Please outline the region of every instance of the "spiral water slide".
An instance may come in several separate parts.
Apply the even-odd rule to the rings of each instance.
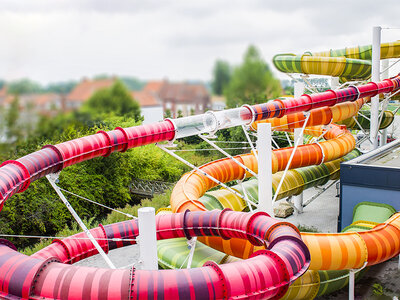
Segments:
[[[342,78],[344,81],[353,80],[368,79],[371,73],[372,45],[360,46],[314,53],[307,52],[302,55],[288,54],[279,54],[274,56],[273,63],[278,70],[285,73],[294,73],[307,74],[324,75]],[[381,59],[400,58],[400,41],[381,44]]]
[[[310,264],[310,253],[302,240],[296,227],[286,222],[280,222],[263,213],[245,213],[222,210],[208,212],[198,198],[215,184],[205,174],[211,175],[223,182],[244,178],[250,174],[226,159],[206,165],[198,171],[185,175],[175,188],[172,208],[179,213],[157,217],[157,238],[162,239],[201,236],[209,243],[246,260],[223,265],[208,262],[203,267],[194,269],[150,271],[131,269],[115,270],[70,266],[73,262],[98,253],[82,232],[67,239],[58,240],[30,257],[20,254],[9,241],[0,240],[0,296],[9,299],[139,299],[161,298],[166,299],[281,298],[290,285],[306,271]],[[18,159],[4,162],[0,167],[0,206],[2,207],[8,198],[27,189],[31,182],[52,173],[56,173],[71,165],[100,156],[107,156],[116,151],[123,152],[131,148],[241,125],[249,125],[257,121],[294,115],[298,117],[301,125],[301,117],[305,111],[324,110],[325,114],[309,116],[309,124],[328,124],[337,117],[335,112],[344,114],[353,107],[357,109],[365,98],[398,90],[400,86],[400,75],[377,83],[372,82],[339,90],[303,96],[294,99],[280,100],[218,112],[165,121],[153,124],[126,128],[119,128],[55,145],[49,145],[38,151]],[[364,235],[360,233],[340,235],[301,235],[311,250],[311,265],[315,269],[330,269],[359,268],[366,261],[370,264],[375,264],[397,254],[400,247],[400,217],[396,216]],[[342,127],[330,124],[326,133],[322,127],[314,126],[310,133],[319,132],[327,141],[299,147],[291,166],[293,168],[325,163],[343,156],[354,148],[355,142],[351,134]],[[95,228],[91,232],[105,252],[115,248],[134,243],[138,233],[137,222],[133,220]],[[273,172],[284,168],[293,149],[287,148],[273,151]],[[253,154],[237,156],[247,168],[257,171],[257,163]],[[343,105],[348,102],[345,109],[337,109]],[[329,253],[319,251],[322,247]],[[341,257],[332,254],[336,251]]]
[[[313,259],[310,268],[317,268],[308,272],[294,284],[284,297],[288,299],[309,299],[344,286],[347,281],[347,271],[321,271],[317,272],[314,270],[342,270],[349,269],[347,259],[354,260],[354,256],[367,257],[365,264],[369,265],[378,263],[394,256],[398,250],[398,238],[393,238],[395,232],[389,233],[393,228],[389,229],[385,234],[393,237],[383,237],[382,245],[372,245],[371,239],[382,238],[381,234],[376,234],[378,228],[387,226],[383,219],[381,224],[368,234],[368,239],[361,242],[361,252],[357,249],[352,253],[348,253],[350,248],[360,242],[359,233],[353,233],[353,237],[344,237],[347,235],[329,236],[316,238],[312,234],[304,240],[313,240],[311,252],[316,257],[318,252],[319,265],[313,265]],[[349,60],[342,57],[333,59],[317,58],[301,60],[302,66],[306,66],[310,70],[319,70],[304,72],[296,68],[294,62],[300,58],[286,55],[276,55],[273,64],[282,63],[285,56],[285,63],[291,67],[286,67],[286,72],[293,73],[313,73],[336,76],[346,76],[351,79],[368,77],[369,76],[358,77],[360,70],[360,65],[368,66],[368,76],[370,71],[370,61]],[[333,122],[346,125],[351,128],[358,126],[369,129],[368,111],[363,111],[363,114],[355,115],[364,103],[359,103],[358,108],[346,105],[336,105],[336,111],[328,107],[312,110],[307,126],[323,124],[328,124],[327,119]],[[184,186],[179,188],[179,183],[174,190],[178,194],[171,197],[171,206],[173,211],[179,211],[180,207],[190,205],[192,209],[204,209],[195,202],[203,192],[208,189],[207,180],[188,177],[193,175],[189,174],[179,182]],[[230,207],[235,209],[242,210],[246,208],[246,203],[235,194],[224,189],[219,191],[211,192],[199,199],[206,208],[220,207]],[[255,130],[258,122],[270,122],[275,130],[288,131],[303,126],[305,118],[303,114],[289,114],[282,117],[267,119],[251,124]],[[240,257],[245,257],[253,252],[252,246],[242,244],[236,245],[233,241],[221,243],[221,240],[205,239],[206,243],[223,252]],[[288,174],[284,184],[282,195],[278,195],[278,199],[284,197],[298,193],[305,187],[306,178],[295,171]],[[334,51],[330,51],[331,56],[339,56],[343,53],[347,53],[351,57],[370,59],[371,46],[366,46]],[[400,57],[400,42],[382,45],[382,58]],[[204,165],[219,179],[224,177],[208,165],[212,164],[214,168],[223,170],[230,169],[232,164],[226,161],[219,161]],[[385,128],[390,125],[394,118],[393,112],[384,112],[380,128]],[[226,256],[218,256],[218,253],[209,250],[204,252],[211,257],[215,256],[223,262],[232,260]],[[323,177],[324,171],[314,169],[308,172],[314,178],[314,182],[318,182],[318,175]],[[336,62],[346,62],[341,68],[341,73],[332,73],[332,65]],[[337,250],[344,256],[336,259],[336,267],[332,266],[332,260]],[[246,191],[250,193],[256,189],[254,182],[246,187]],[[332,249],[326,249],[331,257],[322,253],[323,245],[329,245]],[[377,254],[381,260],[373,262],[369,261],[369,257],[373,257]],[[191,203],[179,199],[178,193],[184,198],[189,199]],[[164,252],[164,244],[160,245],[160,253]],[[310,134],[315,133],[320,131],[313,128]],[[191,185],[197,186],[197,190],[191,190]],[[281,176],[273,176],[279,179],[272,183],[279,182]],[[240,190],[241,184],[234,188]],[[346,244],[341,246],[329,244]],[[185,258],[184,249],[181,253]],[[300,153],[298,157],[305,158]],[[384,246],[389,241],[389,247]],[[325,265],[321,264],[326,258]],[[253,199],[257,197],[255,191]],[[205,258],[203,254],[198,258]],[[272,185],[274,192],[276,186]],[[396,223],[391,218],[390,222]],[[177,246],[174,251],[179,251]]]

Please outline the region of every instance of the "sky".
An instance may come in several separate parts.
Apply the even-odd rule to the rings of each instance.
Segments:
[[[191,80],[209,81],[212,77],[213,65],[217,59],[223,59],[234,65],[239,64],[247,47],[251,44],[256,45],[264,58],[274,70],[271,61],[274,55],[280,53],[293,53],[300,54],[306,51],[320,51],[372,43],[372,26],[388,27],[382,31],[382,42],[400,40],[400,0],[364,0],[309,1],[287,0],[274,1],[264,0],[184,0],[180,1],[164,0],[17,0],[0,0],[0,79],[10,80],[29,78],[44,84],[104,74],[136,77],[143,80],[167,78],[174,81]],[[282,79],[289,77],[274,71]]]

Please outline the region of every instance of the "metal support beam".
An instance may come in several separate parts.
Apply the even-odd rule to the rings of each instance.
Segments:
[[[339,181],[337,180],[335,181],[334,181],[326,186],[322,188],[314,195],[303,204],[303,207],[305,207],[317,198],[328,189],[333,185]]]
[[[303,192],[299,194],[294,196],[293,195],[293,199],[294,207],[296,208],[296,212],[300,214],[301,213],[303,213]],[[295,98],[299,98],[304,92],[305,88],[303,83],[299,82],[295,82],[294,85],[294,96]],[[303,136],[302,129],[300,128],[295,128],[294,131],[294,141],[298,140],[299,142],[298,143],[299,145],[303,145]]]
[[[331,77],[331,88],[332,90],[336,90],[336,89],[340,88],[340,86],[339,77]]]
[[[200,134],[198,136],[209,144],[217,150],[232,160],[246,171],[251,174],[255,177],[257,178],[258,177],[256,173],[243,164],[241,162],[218,146],[212,141],[210,140],[206,137]]]
[[[70,212],[79,225],[88,237],[100,254],[107,264],[111,269],[116,269],[116,268],[107,255],[101,247],[93,236],[90,231],[83,222],[79,216],[70,204],[60,189],[56,184],[56,182],[58,179],[58,174],[51,174],[46,176],[46,177],[53,188],[64,204]]]
[[[349,270],[349,295],[348,299],[350,300],[354,300],[355,281],[355,271],[353,270]]]
[[[350,300],[354,300],[355,282],[355,276],[356,272],[360,271],[366,267],[367,263],[366,261],[363,266],[361,268],[357,269],[350,269],[349,272],[349,295],[348,299]]]
[[[292,152],[285,169],[283,175],[275,192],[273,203],[275,202],[279,193],[280,189],[282,185],[287,172],[290,167],[292,160],[297,149],[299,143],[299,139],[298,138],[295,142],[295,145]],[[303,133],[305,128],[307,125],[310,115],[310,113],[308,113],[301,131],[301,135]]]
[[[243,131],[250,146],[252,150],[252,151],[258,161],[258,156],[257,152],[249,135],[247,131],[245,126],[243,125],[241,125]]]
[[[259,123],[258,126],[258,138],[257,142],[258,158],[258,187],[259,199],[258,210],[266,212],[273,217],[272,189],[272,167],[271,130],[271,123]]]
[[[372,67],[371,80],[374,82],[379,82],[380,78],[380,56],[381,34],[381,26],[374,26],[372,32],[372,40],[373,38],[372,45]],[[371,140],[373,144],[373,149],[376,149],[378,146],[378,140],[377,135],[379,127],[379,94],[371,98],[371,115],[370,130]]]
[[[159,147],[159,148],[177,159],[191,168],[197,171],[205,176],[214,182],[228,190],[237,196],[245,200],[244,196],[225,184],[219,180],[210,175],[198,167],[192,164],[176,154],[172,151],[166,148],[166,145],[155,144]],[[250,203],[256,207],[257,207],[257,204],[249,200],[248,199],[249,203]]]
[[[158,270],[157,246],[156,231],[155,209],[152,207],[143,207],[138,210],[139,239],[140,265],[141,270]]]
[[[384,70],[381,74],[381,79],[384,79],[389,78],[389,60],[387,59],[383,60],[382,61],[381,66],[382,70]],[[382,130],[382,134],[380,136],[380,146],[382,146],[386,144],[387,140],[387,128],[386,128]],[[387,105],[388,101],[385,101],[382,105],[382,114],[383,114],[387,107]]]
[[[193,237],[192,239],[187,242],[190,249],[188,260],[187,267],[187,269],[190,269],[191,267],[192,262],[195,249],[197,241],[197,237]]]

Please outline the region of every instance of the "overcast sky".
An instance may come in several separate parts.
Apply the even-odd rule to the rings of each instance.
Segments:
[[[372,43],[372,26],[400,28],[400,0],[315,1],[283,0],[278,1],[254,0],[233,1],[201,0],[192,1],[148,0],[0,0],[0,79],[12,80],[26,77],[45,83],[74,79],[105,73],[109,74],[134,76],[144,80],[166,78],[173,80],[210,80],[214,61],[219,58],[234,64],[239,63],[248,45],[253,44],[259,48],[263,56],[270,65],[273,55],[279,53],[299,53],[339,48]],[[382,42],[400,39],[400,29],[391,29],[382,31]],[[285,78],[285,74],[278,77]]]

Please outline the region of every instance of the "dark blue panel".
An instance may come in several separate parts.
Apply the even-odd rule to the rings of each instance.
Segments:
[[[341,163],[340,173],[341,183],[347,185],[351,185],[369,187],[374,187],[383,189],[396,190],[400,190],[400,168],[391,168],[375,166],[370,166],[357,164]]]

